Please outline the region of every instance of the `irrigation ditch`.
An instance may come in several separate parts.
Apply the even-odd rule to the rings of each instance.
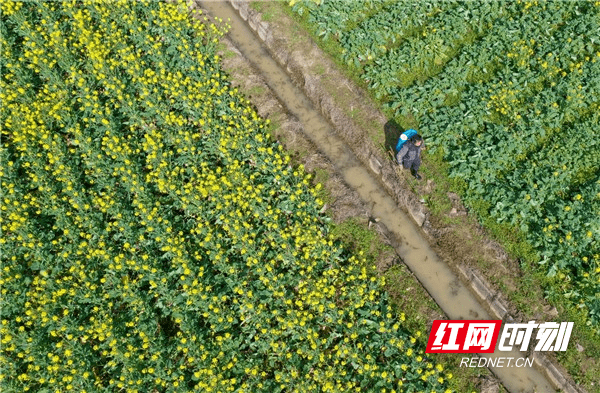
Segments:
[[[380,153],[372,141],[368,139],[355,119],[339,108],[340,99],[333,96],[327,87],[334,81],[344,92],[343,102],[352,107],[351,112],[359,113],[362,122],[370,122],[385,127],[387,118],[368,104],[363,92],[340,74],[333,79],[323,78],[323,74],[335,73],[335,67],[314,44],[302,51],[290,51],[286,41],[290,39],[275,31],[270,23],[263,21],[260,13],[250,7],[247,0],[198,1],[197,6],[224,20],[231,19],[232,27],[227,40],[228,49],[250,64],[255,71],[245,76],[257,90],[270,90],[270,98],[256,106],[260,115],[265,117],[278,116],[277,122],[286,139],[310,152],[305,159],[307,169],[318,167],[330,174],[333,180],[328,185],[336,200],[330,207],[339,216],[361,215],[369,218],[369,223],[394,249],[397,255],[450,319],[501,319],[505,321],[518,321],[513,309],[476,269],[441,255],[438,250],[430,244],[436,230],[430,226],[427,209],[408,187],[405,177],[393,162]],[[488,367],[508,392],[585,392],[555,363],[539,352],[524,352],[481,354],[480,357],[533,357],[535,367]],[[326,71],[320,75],[315,69]]]

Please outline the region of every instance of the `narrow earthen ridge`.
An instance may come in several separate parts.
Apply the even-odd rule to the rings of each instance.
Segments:
[[[228,0],[264,43],[273,57],[284,67],[296,85],[304,91],[307,96],[328,120],[333,124],[335,132],[346,141],[360,161],[373,172],[375,178],[379,179],[386,190],[401,207],[405,208],[418,225],[431,237],[423,225],[427,219],[427,211],[412,192],[401,186],[406,183],[397,172],[397,166],[389,159],[382,157],[380,151],[353,120],[337,107],[336,101],[322,85],[319,75],[314,75],[309,66],[316,58],[325,63],[330,63],[314,42],[306,52],[289,52],[285,37],[277,35],[268,22],[262,21],[262,14],[249,7],[249,0]],[[484,306],[497,318],[506,321],[515,321],[508,312],[508,308],[501,293],[494,291],[481,274],[469,267],[453,261],[446,261],[479,298]],[[569,393],[587,393],[583,388],[576,386],[573,380],[546,356],[539,352],[532,352],[534,363],[559,390]],[[348,86],[348,93],[356,96],[350,100],[359,108],[364,107],[364,94],[340,73],[336,76]],[[383,130],[386,119],[383,114],[379,113],[369,120],[378,122]],[[336,72],[334,64],[325,64],[329,72]],[[365,108],[364,113],[371,114],[378,111],[372,108]]]

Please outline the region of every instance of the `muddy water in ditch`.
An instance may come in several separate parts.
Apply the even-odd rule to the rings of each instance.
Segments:
[[[286,106],[303,124],[306,134],[333,163],[346,182],[357,191],[365,203],[371,207],[373,216],[379,217],[382,223],[396,236],[399,246],[395,249],[411,270],[450,319],[493,319],[469,290],[429,246],[412,220],[398,207],[393,200],[354,155],[348,146],[335,135],[329,124],[312,105],[302,91],[296,88],[289,77],[270,55],[252,31],[228,2],[218,1],[202,1],[201,6],[211,14],[226,21],[230,18],[232,27],[229,36],[243,54],[261,73],[269,86]],[[528,367],[495,367],[490,369],[511,393],[524,392],[555,392],[551,384],[535,369]],[[520,353],[501,352],[485,356],[494,357],[510,357],[517,358],[527,356]]]

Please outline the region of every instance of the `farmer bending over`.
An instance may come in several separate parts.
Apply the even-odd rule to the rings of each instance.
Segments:
[[[402,147],[397,154],[396,158],[398,163],[403,165],[404,169],[410,169],[411,173],[417,180],[421,180],[421,176],[417,173],[420,165],[420,161],[421,149],[424,148],[423,139],[418,133],[409,139]]]

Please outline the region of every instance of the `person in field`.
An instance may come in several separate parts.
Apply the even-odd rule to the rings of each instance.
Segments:
[[[420,165],[421,159],[421,151],[424,147],[423,138],[419,134],[415,134],[405,143],[401,147],[396,156],[397,162],[402,165],[406,169],[410,169],[412,175],[419,181],[422,177],[418,173]]]

